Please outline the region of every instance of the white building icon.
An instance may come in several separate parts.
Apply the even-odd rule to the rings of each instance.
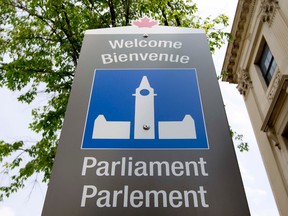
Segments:
[[[136,93],[132,95],[135,96],[135,112],[134,133],[134,138],[137,139],[155,139],[155,125],[154,104],[154,97],[158,95],[154,94],[154,90],[150,85],[146,76],[143,76],[142,80],[139,86],[136,90]]]
[[[157,96],[154,92],[154,89],[150,85],[147,77],[143,76],[139,86],[133,96],[135,96],[135,108],[134,131],[134,139],[155,139],[155,124],[154,101],[154,97]],[[196,139],[196,132],[194,118],[193,120],[192,116],[188,114],[184,116],[182,121],[159,121],[158,123],[159,139]],[[94,139],[130,139],[130,132],[131,122],[127,121],[107,121],[104,115],[98,115],[94,122],[94,125],[92,137]]]

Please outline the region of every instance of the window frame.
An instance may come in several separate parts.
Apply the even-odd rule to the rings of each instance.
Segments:
[[[267,43],[265,42],[263,46],[262,51],[260,54],[260,56],[259,60],[257,64],[259,67],[262,75],[264,79],[267,86],[269,86],[270,83],[275,72],[277,67],[277,63]]]

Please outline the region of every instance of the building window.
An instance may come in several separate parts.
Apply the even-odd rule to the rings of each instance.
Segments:
[[[262,74],[267,85],[268,86],[272,78],[273,74],[275,71],[277,64],[274,57],[271,52],[270,49],[266,43],[265,44],[263,50],[261,54],[261,56],[258,64],[262,73]]]

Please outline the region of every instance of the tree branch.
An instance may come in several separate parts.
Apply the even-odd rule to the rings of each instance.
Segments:
[[[62,45],[63,41],[61,36],[57,34],[57,30],[55,27],[54,29],[55,21],[51,19],[47,19],[47,18],[37,13],[33,12],[26,7],[20,2],[19,1],[15,1],[15,3],[12,3],[4,1],[3,4],[4,4],[18,8],[28,13],[29,16],[33,16],[33,17],[37,18],[43,22],[51,29],[53,35],[54,33],[58,38],[60,43],[61,43]],[[52,23],[53,25],[50,24]]]
[[[124,13],[125,21],[125,26],[128,26],[129,24],[130,8],[131,0],[122,0],[122,4],[124,8],[125,14]]]
[[[164,19],[164,24],[165,26],[169,26],[168,20],[166,14],[166,12],[164,8],[162,8],[161,11],[162,15]]]
[[[77,40],[74,39],[73,34],[71,29],[72,29],[68,16],[66,10],[65,6],[62,4],[61,3],[61,8],[65,18],[65,22],[67,25],[67,29],[65,29],[65,25],[62,25],[62,22],[60,22],[61,30],[63,31],[67,38],[72,48],[73,52],[72,56],[73,62],[75,67],[77,67],[79,55],[80,49],[81,48],[77,46]]]
[[[174,15],[176,23],[177,26],[181,26],[181,22],[178,16],[176,15]],[[174,7],[172,6],[170,1],[169,0],[167,4],[171,9],[173,11],[174,11]]]
[[[111,17],[111,23],[113,27],[116,27],[116,15],[114,5],[113,0],[108,0],[107,2],[108,4]]]

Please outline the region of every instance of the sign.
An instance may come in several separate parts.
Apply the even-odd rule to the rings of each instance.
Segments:
[[[195,69],[139,69],[103,70],[95,69],[94,76],[82,146],[82,149],[115,149],[119,148],[138,149],[155,149],[159,148],[172,149],[208,149],[208,144],[204,119]]]
[[[59,144],[42,214],[44,216],[60,216],[64,215],[83,216],[95,216],[124,215],[129,216],[166,215],[211,215],[224,215],[243,216],[250,215],[222,101],[214,67],[204,31],[193,29],[156,26],[157,22],[149,20],[147,17],[133,23],[135,26],[92,30],[86,31],[74,82],[70,97]]]

